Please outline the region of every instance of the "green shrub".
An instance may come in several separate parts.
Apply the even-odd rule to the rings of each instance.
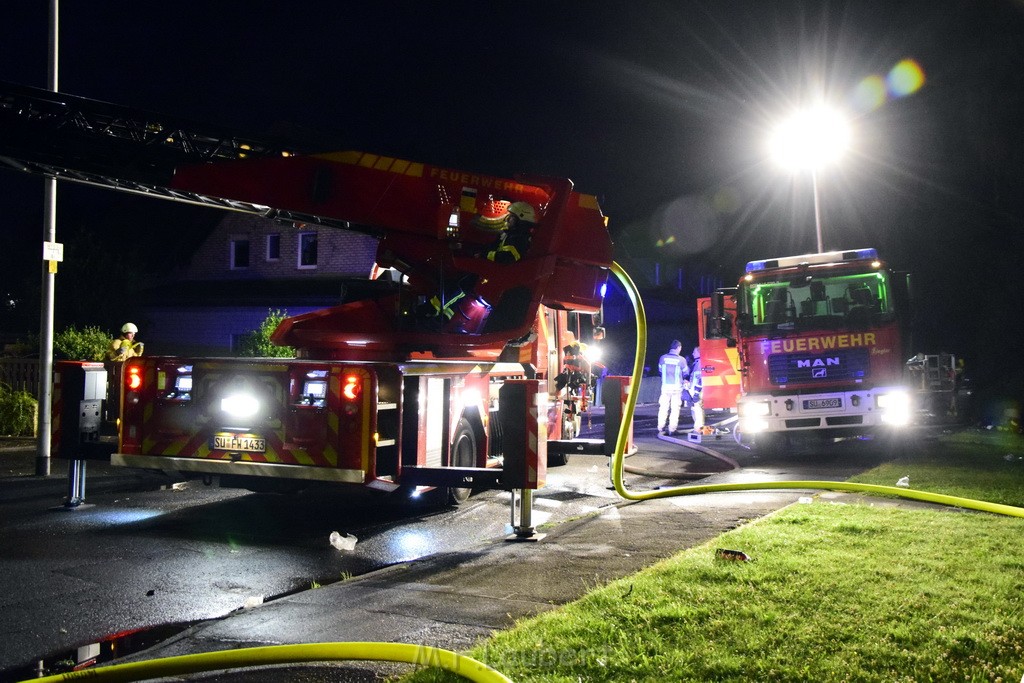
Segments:
[[[31,394],[26,391],[16,391],[5,384],[0,383],[0,435],[11,436],[34,436],[37,417],[37,402]]]
[[[287,317],[287,311],[275,310],[268,310],[267,316],[256,330],[251,331],[242,338],[236,352],[239,357],[266,357],[289,358],[295,357],[295,351],[292,347],[284,346],[279,346],[270,341],[270,337],[281,321]]]
[[[72,325],[54,335],[53,343],[55,356],[61,359],[84,361],[104,361],[113,339],[97,327],[86,326],[80,330]]]

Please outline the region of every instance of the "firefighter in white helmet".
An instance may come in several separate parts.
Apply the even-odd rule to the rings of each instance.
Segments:
[[[499,238],[485,253],[486,258],[497,263],[509,264],[517,262],[522,259],[526,252],[532,239],[533,231],[537,224],[536,214],[534,208],[526,202],[519,201],[509,204]]]
[[[487,232],[499,233],[497,239],[490,245],[473,253],[478,256],[499,264],[513,264],[523,258],[530,244],[536,224],[536,213],[532,206],[524,201],[492,200],[485,203],[480,213],[474,220],[474,225]],[[445,329],[462,332],[473,330],[479,331],[491,309],[491,305],[474,292],[479,278],[468,273],[454,280],[442,281],[438,291],[423,308],[428,318],[445,323]]]
[[[113,361],[124,361],[130,358],[143,355],[143,343],[135,340],[135,336],[138,332],[138,328],[135,324],[128,322],[123,325],[121,329],[121,335],[117,338],[113,340],[107,352],[107,359]]]

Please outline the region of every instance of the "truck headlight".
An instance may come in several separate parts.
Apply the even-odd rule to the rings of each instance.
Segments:
[[[740,419],[740,428],[741,432],[749,434],[757,433],[765,431],[768,429],[769,425],[768,421],[760,417],[745,417]]]
[[[909,393],[902,391],[893,391],[888,393],[876,396],[876,406],[881,412],[881,422],[896,426],[909,425],[911,414],[911,402]]]
[[[748,434],[760,432],[767,430],[769,426],[769,422],[765,419],[771,412],[771,405],[769,401],[747,401],[738,403],[737,408],[740,424],[740,430]]]
[[[737,407],[740,417],[761,417],[769,415],[771,411],[770,403],[766,401],[760,401],[758,402],[747,402],[739,403]]]

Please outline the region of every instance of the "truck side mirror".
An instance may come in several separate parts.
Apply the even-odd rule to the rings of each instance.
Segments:
[[[732,336],[733,325],[731,316],[726,311],[724,299],[727,293],[722,290],[717,290],[711,295],[710,300],[709,316],[706,322],[706,334],[709,339],[725,339],[728,346],[736,346],[736,341]]]

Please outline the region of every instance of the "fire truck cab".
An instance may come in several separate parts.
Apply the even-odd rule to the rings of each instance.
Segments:
[[[872,248],[751,261],[735,291],[716,293],[708,335],[738,359],[739,392],[735,399],[741,433],[765,444],[782,435],[814,432],[836,435],[900,428],[911,416],[910,395],[903,383],[903,347],[901,331],[906,309],[906,275],[889,271]]]

